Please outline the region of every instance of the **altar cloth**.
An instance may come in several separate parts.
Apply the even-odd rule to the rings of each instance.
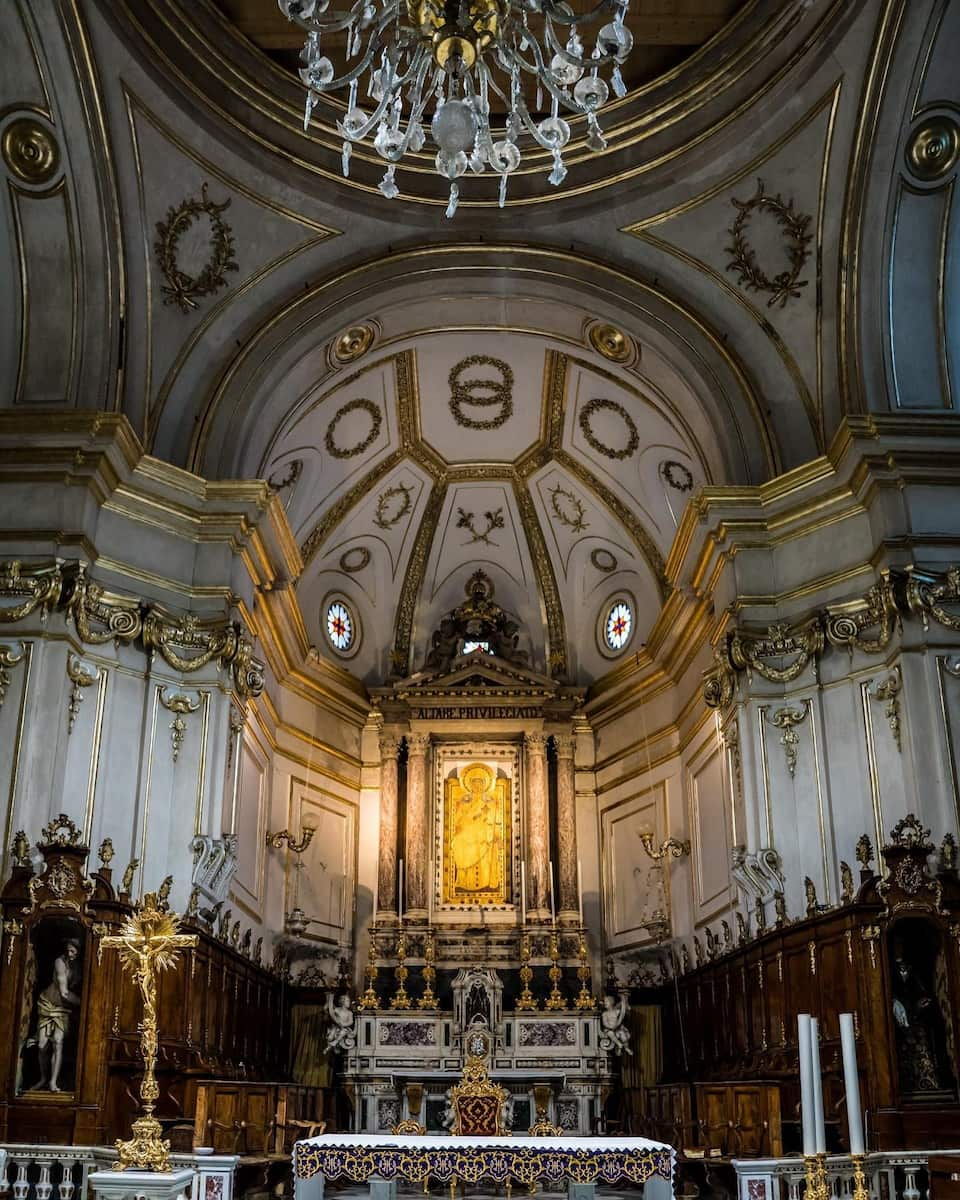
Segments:
[[[555,1183],[614,1184],[624,1181],[640,1185],[657,1178],[672,1182],[674,1151],[669,1145],[636,1137],[498,1137],[480,1138],[446,1135],[330,1134],[296,1142],[294,1149],[294,1175],[304,1181],[318,1176],[330,1181],[344,1178],[363,1184],[374,1178],[422,1183],[427,1179],[441,1184],[454,1180],[474,1184],[485,1178],[501,1184],[509,1180],[529,1185],[539,1182]]]

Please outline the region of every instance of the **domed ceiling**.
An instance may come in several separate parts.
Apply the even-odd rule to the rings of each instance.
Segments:
[[[296,590],[310,640],[318,650],[370,684],[421,669],[443,617],[463,602],[468,581],[479,568],[493,584],[495,601],[519,624],[519,645],[535,670],[584,685],[610,670],[621,656],[639,651],[664,599],[664,563],[686,500],[699,485],[727,478],[717,434],[691,386],[659,352],[581,310],[546,299],[461,297],[425,298],[351,324],[325,344],[312,343],[304,328],[300,352],[290,353],[270,384],[254,379],[259,397],[245,419],[235,418],[217,464],[222,469],[263,476],[280,492],[306,565]],[[623,599],[633,616],[631,635],[615,653],[605,642],[601,625],[612,603]],[[340,655],[325,631],[326,614],[332,601],[344,602],[356,626],[354,639]]]

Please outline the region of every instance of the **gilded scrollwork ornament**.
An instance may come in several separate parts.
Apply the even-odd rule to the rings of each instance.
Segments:
[[[68,596],[66,604],[68,613],[82,642],[94,645],[114,641],[117,645],[131,643],[142,634],[142,605],[138,599],[109,592],[89,578],[87,564],[78,561],[70,571]]]
[[[170,725],[172,749],[172,761],[176,764],[186,734],[187,726],[186,717],[199,709],[201,702],[199,698],[194,700],[184,693],[176,692],[168,696],[166,689],[160,689],[159,696],[160,703],[165,709],[173,714],[173,720]]]
[[[794,777],[798,760],[800,738],[796,728],[803,723],[810,711],[810,702],[805,700],[803,710],[785,706],[774,711],[770,718],[771,723],[777,728],[781,730],[780,742],[784,749],[784,757],[789,776]]]
[[[7,560],[0,563],[0,623],[12,623],[23,619],[39,609],[41,621],[60,603],[63,586],[62,570],[59,563],[35,564],[24,565],[20,560]]]
[[[68,697],[68,716],[67,729],[68,735],[72,733],[78,717],[83,697],[83,689],[91,686],[100,680],[100,671],[94,667],[87,667],[74,655],[68,652],[67,661],[67,675],[72,685]]]
[[[24,643],[20,643],[19,653],[14,646],[0,644],[0,709],[2,709],[11,681],[10,670],[24,661],[27,651]]]
[[[736,690],[737,675],[731,660],[729,650],[729,639],[725,638],[714,649],[714,665],[703,673],[703,699],[708,707],[718,709],[726,708],[733,700]]]
[[[505,521],[502,506],[494,510],[489,510],[483,513],[484,528],[478,529],[475,524],[476,513],[465,511],[462,507],[458,507],[457,514],[456,529],[466,529],[472,537],[463,545],[471,545],[480,542],[492,547],[497,547],[498,543],[494,542],[490,536],[494,531],[505,528]]]
[[[815,616],[800,624],[792,626],[787,623],[776,623],[769,626],[765,632],[756,632],[742,627],[735,630],[730,639],[730,660],[734,667],[758,675],[769,682],[788,683],[796,680],[811,662],[816,673],[817,658],[823,651],[825,642],[823,626],[819,616]]]
[[[910,571],[906,586],[906,601],[910,612],[920,618],[925,632],[929,627],[931,619],[948,629],[960,632],[960,566],[953,565],[941,574],[914,569]]]
[[[898,751],[902,751],[901,717],[899,696],[902,689],[902,677],[899,667],[896,667],[887,677],[878,684],[872,693],[872,699],[884,704],[884,714],[891,732],[892,737]]]
[[[29,839],[24,830],[19,830],[15,834],[11,848],[11,853],[13,860],[13,864],[18,867],[31,867],[31,849]]]
[[[897,601],[897,580],[891,572],[885,571],[864,596],[851,601],[827,605],[824,611],[824,630],[827,641],[834,647],[847,649],[851,655],[856,650],[878,654],[885,650],[894,634],[902,628],[902,621]]]

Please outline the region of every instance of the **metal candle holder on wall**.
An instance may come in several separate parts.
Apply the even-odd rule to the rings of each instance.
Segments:
[[[300,840],[295,840],[294,836],[286,829],[273,834],[266,832],[266,846],[281,849],[285,846],[296,856],[294,883],[294,906],[285,916],[285,931],[292,936],[299,937],[305,933],[310,923],[310,919],[300,907],[299,902],[300,872],[302,868],[301,856],[308,848],[316,831],[314,826],[302,826]]]
[[[519,974],[523,986],[522,991],[516,1002],[516,1011],[536,1011],[539,1007],[537,999],[530,990],[530,983],[533,977],[533,972],[530,966],[530,937],[525,931],[521,936],[520,949],[520,956],[521,966]]]

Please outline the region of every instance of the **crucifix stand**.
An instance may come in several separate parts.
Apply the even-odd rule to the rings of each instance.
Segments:
[[[160,972],[173,966],[181,949],[197,946],[197,935],[179,933],[179,916],[160,908],[155,893],[146,893],[140,907],[123,924],[119,935],[102,937],[99,942],[98,957],[105,948],[118,950],[123,968],[132,974],[140,989],[143,1001],[143,1017],[141,1023],[141,1049],[144,1061],[144,1071],[140,1087],[143,1114],[133,1122],[131,1140],[117,1142],[119,1157],[117,1168],[121,1171],[131,1170],[169,1172],[169,1142],[162,1139],[162,1127],[154,1115],[154,1107],[159,1094],[155,1073],[158,1045],[157,996],[157,977]]]

